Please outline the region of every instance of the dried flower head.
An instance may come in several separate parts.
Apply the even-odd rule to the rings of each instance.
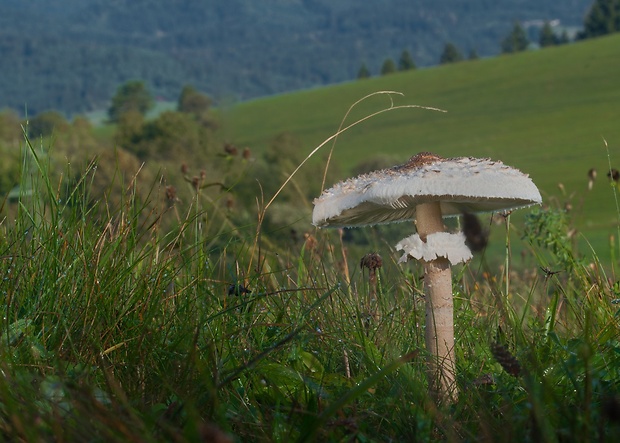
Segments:
[[[229,211],[233,209],[235,202],[232,196],[230,195],[228,195],[226,199],[226,207]]]
[[[371,270],[374,270],[382,267],[383,263],[382,258],[378,253],[369,253],[363,256],[360,262],[360,268],[367,268]]]
[[[226,154],[233,156],[237,156],[238,154],[238,148],[234,145],[230,143],[226,143],[224,146],[224,150]]]
[[[316,238],[311,234],[307,232],[304,234],[305,242],[305,246],[304,246],[306,250],[313,251],[318,247],[318,242]]]
[[[200,181],[201,183],[200,177],[196,176],[194,176],[191,181],[193,189],[197,191],[200,189]]]
[[[238,296],[247,294],[253,292],[242,284],[238,283],[236,284],[231,284],[228,289],[228,294],[229,296],[233,295]]]
[[[173,186],[166,186],[165,191],[165,195],[168,202],[173,204],[173,203],[177,201],[177,192],[175,187]]]
[[[493,343],[491,346],[491,351],[495,359],[502,367],[506,372],[514,377],[518,377],[521,373],[521,366],[519,362],[510,352],[506,347],[498,343]]]

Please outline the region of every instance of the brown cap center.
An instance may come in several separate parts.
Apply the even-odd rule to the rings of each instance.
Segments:
[[[405,164],[394,167],[395,170],[408,170],[420,168],[422,166],[444,160],[444,158],[435,154],[428,152],[421,152],[411,157]]]

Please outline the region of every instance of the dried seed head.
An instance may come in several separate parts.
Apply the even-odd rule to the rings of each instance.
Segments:
[[[495,359],[502,367],[506,372],[514,377],[518,377],[521,373],[521,366],[519,362],[510,352],[506,347],[498,343],[493,343],[491,346],[491,351]]]
[[[183,175],[187,175],[187,174],[189,170],[188,165],[186,163],[182,163],[181,167],[181,171]]]
[[[242,284],[231,284],[228,289],[228,294],[229,296],[233,295],[238,296],[247,294],[252,292],[251,290],[246,287]]]
[[[492,375],[490,374],[482,374],[482,375],[475,379],[472,383],[476,386],[494,385],[495,381]]]
[[[165,191],[166,198],[168,202],[173,203],[177,201],[177,192],[175,187],[173,186],[166,186]]]
[[[194,176],[191,182],[194,189],[194,190],[198,191],[200,188],[200,179],[198,176]]]
[[[306,232],[304,235],[305,241],[305,249],[312,251],[316,249],[318,246],[318,242],[316,238],[311,234]]]
[[[360,265],[360,269],[365,267],[372,270],[375,270],[382,267],[382,258],[379,254],[375,253],[368,253],[361,258]]]
[[[251,151],[249,147],[245,147],[243,151],[242,156],[244,160],[249,160],[251,157]]]
[[[226,201],[226,206],[227,210],[232,210],[234,206],[235,202],[232,196],[228,195]]]
[[[607,177],[617,183],[620,178],[620,173],[617,169],[613,168],[607,173]]]
[[[224,146],[224,150],[226,154],[233,156],[237,156],[238,154],[238,148],[234,145],[230,143],[226,143]]]

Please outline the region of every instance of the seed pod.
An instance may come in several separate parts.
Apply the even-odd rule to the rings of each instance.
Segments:
[[[502,367],[506,372],[514,377],[518,377],[521,373],[521,366],[519,362],[510,352],[506,347],[498,343],[493,343],[491,346],[491,351],[495,359]]]

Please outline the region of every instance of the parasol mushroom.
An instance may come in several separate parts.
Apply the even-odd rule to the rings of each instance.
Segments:
[[[541,203],[542,199],[537,188],[527,175],[498,161],[465,157],[446,159],[425,151],[414,156],[405,164],[369,173],[341,182],[326,190],[314,201],[313,224],[319,227],[354,227],[408,221],[415,221],[417,233],[403,240],[396,247],[405,252],[401,261],[415,258],[423,262],[425,273],[426,315],[425,336],[429,359],[429,384],[432,392],[439,401],[455,401],[458,395],[455,383],[455,369],[451,265],[468,261],[472,255],[465,243],[465,237],[462,233],[450,234],[446,230],[441,218],[469,213],[504,211]]]

